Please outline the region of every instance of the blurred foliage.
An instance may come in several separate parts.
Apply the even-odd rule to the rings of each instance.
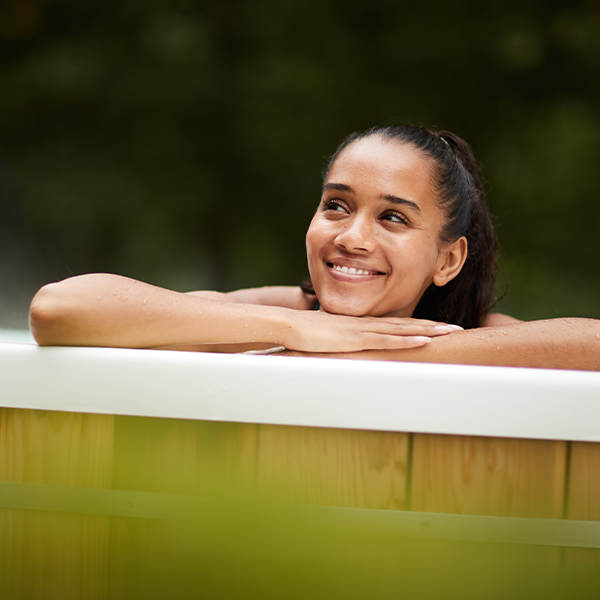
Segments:
[[[561,548],[520,544],[475,543],[386,534],[380,528],[356,527],[350,519],[344,519],[345,528],[327,525],[327,513],[322,515],[306,506],[287,512],[282,505],[234,505],[224,503],[209,511],[205,506],[198,522],[152,521],[143,519],[113,520],[121,535],[112,545],[110,580],[110,598],[161,600],[166,597],[183,598],[210,598],[216,600],[279,600],[283,598],[291,600],[364,600],[368,598],[404,598],[416,600],[589,600],[599,597],[600,587],[596,568],[590,566],[560,567]],[[147,540],[155,550],[148,552],[139,540]],[[357,513],[357,522],[369,522],[369,517]],[[389,512],[365,509],[367,513]]]
[[[597,240],[600,236],[597,166],[600,154],[600,5],[593,1],[496,0],[416,3],[385,0],[288,0],[283,3],[272,0],[0,0],[0,301],[29,298],[36,288],[48,281],[88,271],[112,271],[182,290],[296,283],[306,275],[304,234],[319,197],[322,162],[348,132],[391,120],[451,129],[469,141],[483,165],[502,248],[501,263],[513,286],[499,309],[524,319],[571,315],[600,317],[600,282],[597,276]],[[5,307],[0,313],[0,325],[10,317]]]

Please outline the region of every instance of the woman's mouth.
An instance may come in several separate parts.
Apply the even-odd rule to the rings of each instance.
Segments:
[[[351,275],[356,276],[363,276],[363,277],[384,275],[384,273],[380,271],[369,269],[362,267],[358,267],[343,265],[335,264],[337,263],[327,262],[326,264],[330,269],[336,273]]]

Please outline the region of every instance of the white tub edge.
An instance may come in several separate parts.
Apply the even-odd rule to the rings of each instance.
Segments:
[[[591,372],[331,359],[215,354],[98,348],[42,348],[29,344],[0,344],[0,406],[18,408],[123,415],[308,426],[581,441],[600,441],[600,372]]]

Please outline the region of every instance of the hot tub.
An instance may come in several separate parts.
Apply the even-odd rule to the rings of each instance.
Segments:
[[[0,588],[8,598],[257,597],[432,597],[483,598],[482,590],[504,590],[507,596],[568,597],[587,597],[598,584],[600,544],[600,373],[392,362],[92,348],[42,348],[26,343],[0,343]]]

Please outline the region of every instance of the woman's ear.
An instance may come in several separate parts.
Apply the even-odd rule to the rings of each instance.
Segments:
[[[437,270],[433,277],[433,282],[436,286],[440,287],[445,285],[459,274],[467,257],[468,249],[467,239],[463,236],[443,249],[440,253]]]

